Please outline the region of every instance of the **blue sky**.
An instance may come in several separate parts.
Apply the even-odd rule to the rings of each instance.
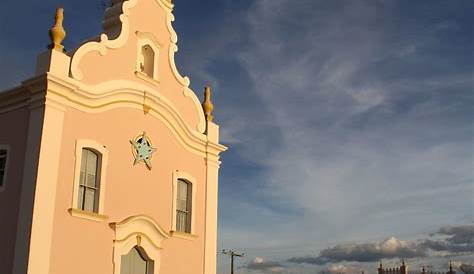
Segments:
[[[236,249],[247,254],[238,263],[240,273],[316,273],[320,271],[358,273],[363,269],[372,274],[379,259],[394,263],[405,256],[414,271],[423,263],[443,271],[450,258],[458,265],[474,264],[474,174],[473,170],[474,66],[474,2],[469,0],[436,1],[378,0],[343,1],[297,0],[212,0],[192,1],[176,0],[174,26],[179,36],[177,62],[181,72],[191,77],[192,88],[200,94],[205,83],[212,85],[215,92],[216,119],[221,126],[223,142],[231,148],[224,155],[221,169],[219,247]],[[100,32],[102,15],[99,1],[4,1],[0,16],[0,88],[11,86],[32,75],[36,56],[48,42],[47,34],[55,7],[60,4],[66,8],[67,49]],[[227,258],[219,255],[220,272],[227,270]]]

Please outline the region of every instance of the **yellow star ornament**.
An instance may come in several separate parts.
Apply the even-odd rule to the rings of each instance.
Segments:
[[[153,154],[157,149],[152,147],[151,140],[147,137],[145,132],[144,131],[141,135],[137,136],[134,140],[130,140],[130,142],[132,146],[132,151],[135,158],[134,162],[134,166],[135,165],[139,163],[144,163],[150,171],[152,168],[151,162]]]

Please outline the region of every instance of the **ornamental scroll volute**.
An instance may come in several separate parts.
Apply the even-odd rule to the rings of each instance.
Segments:
[[[136,91],[137,95],[146,93],[150,101],[158,101],[164,98],[176,109],[185,124],[191,129],[202,133],[205,129],[205,123],[204,116],[200,102],[196,95],[189,87],[189,78],[181,76],[175,65],[174,56],[177,51],[177,36],[172,26],[174,19],[172,12],[173,4],[168,0],[114,0],[111,7],[107,9],[103,23],[104,33],[98,38],[82,45],[72,55],[70,76],[93,90],[101,89],[103,94],[119,89],[124,89]]]

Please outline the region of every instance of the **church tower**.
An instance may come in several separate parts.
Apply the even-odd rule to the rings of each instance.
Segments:
[[[45,52],[39,55],[35,76],[13,89],[0,93],[0,244],[0,273],[27,274],[65,273],[70,274],[216,274],[216,255],[219,154],[227,149],[219,143],[219,126],[214,122],[211,88],[206,86],[202,103],[190,88],[190,80],[179,73],[174,60],[177,49],[177,36],[172,26],[174,20],[172,0],[112,0],[112,6],[106,10],[103,22],[104,33],[67,53],[61,43],[68,35],[62,23],[67,17],[67,10],[58,9],[50,32],[51,44]]]

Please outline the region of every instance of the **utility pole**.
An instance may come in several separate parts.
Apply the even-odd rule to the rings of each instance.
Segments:
[[[231,274],[234,274],[234,257],[242,257],[246,254],[242,253],[238,253],[232,250],[223,250],[222,253],[229,256],[231,260]]]

